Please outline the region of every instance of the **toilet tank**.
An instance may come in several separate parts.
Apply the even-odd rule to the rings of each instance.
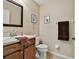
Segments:
[[[40,38],[38,37],[36,37],[35,45],[37,46],[39,44]]]

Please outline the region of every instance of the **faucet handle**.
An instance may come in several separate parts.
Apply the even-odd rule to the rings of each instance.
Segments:
[[[16,36],[17,35],[16,32],[11,32],[13,33],[10,33],[11,38],[12,36]]]

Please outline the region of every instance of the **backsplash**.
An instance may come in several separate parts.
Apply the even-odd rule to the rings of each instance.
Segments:
[[[16,27],[4,27],[3,30],[3,36],[8,36],[16,34],[17,35],[21,35],[23,32],[22,28]],[[6,29],[6,30],[5,31],[5,29]]]
[[[3,37],[7,37],[10,36],[10,33],[6,32],[3,32]]]

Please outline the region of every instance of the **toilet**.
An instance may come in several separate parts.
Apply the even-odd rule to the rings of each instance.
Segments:
[[[36,39],[36,45],[38,56],[37,55],[35,56],[39,58],[36,59],[47,59],[47,55],[48,47],[46,44],[39,44],[40,39],[39,38],[38,36]],[[38,42],[38,43],[37,44],[37,42]]]

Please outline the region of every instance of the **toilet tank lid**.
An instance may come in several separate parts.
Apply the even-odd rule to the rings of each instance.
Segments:
[[[47,48],[49,47],[45,44],[41,44],[36,46],[38,48]]]

